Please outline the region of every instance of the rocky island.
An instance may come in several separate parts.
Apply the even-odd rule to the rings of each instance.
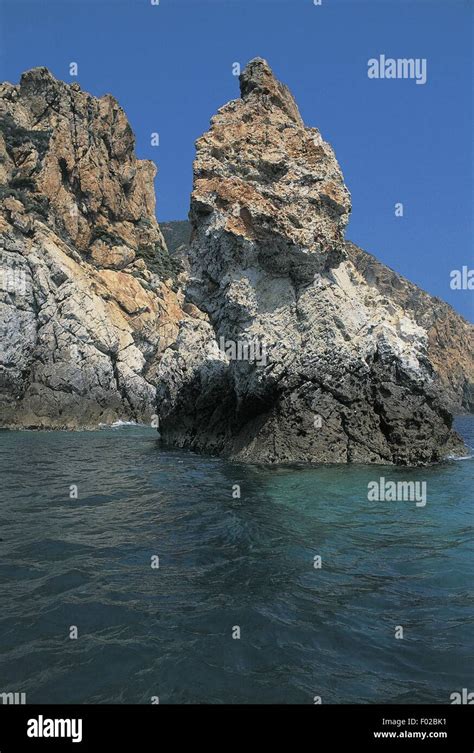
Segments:
[[[452,413],[472,411],[474,375],[471,326],[445,303],[425,293],[343,238],[352,203],[333,151],[315,128],[305,127],[291,93],[275,77],[264,59],[251,60],[240,78],[241,96],[221,108],[196,146],[189,246],[169,223],[165,237],[180,239],[170,254],[155,216],[152,163],[136,160],[133,135],[122,109],[110,94],[98,99],[38,68],[24,74],[19,85],[0,86],[0,197],[1,311],[0,391],[1,425],[6,428],[90,428],[119,419],[146,422],[157,412],[165,444],[254,463],[306,462],[428,464],[465,449],[452,428]]]

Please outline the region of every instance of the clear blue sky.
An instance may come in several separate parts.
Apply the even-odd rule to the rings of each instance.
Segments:
[[[291,87],[307,125],[316,126],[335,149],[353,199],[353,213],[346,236],[430,292],[448,301],[468,318],[473,319],[473,292],[450,290],[450,270],[473,265],[473,152],[472,148],[473,108],[470,78],[472,74],[472,0],[322,0],[322,6],[313,6],[313,0],[161,0],[157,7],[148,0],[61,0],[0,0],[1,44],[1,79],[17,83],[23,70],[45,64],[57,78],[81,83],[82,88],[98,96],[110,91],[125,109],[137,138],[137,155],[156,161],[159,171],[156,182],[158,219],[167,220],[187,217],[195,139],[208,128],[209,120],[219,106],[238,95],[238,81],[232,74],[233,62],[245,63],[257,55],[266,58],[279,78]],[[427,58],[427,84],[418,86],[413,80],[369,80],[366,61],[381,54],[397,58]],[[394,203],[404,202],[404,218],[394,216]],[[160,147],[151,147],[150,133],[160,133]],[[79,76],[70,78],[69,63],[78,62]]]

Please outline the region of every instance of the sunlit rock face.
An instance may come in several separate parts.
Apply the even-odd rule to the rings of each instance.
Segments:
[[[162,352],[175,338],[183,314],[173,280],[166,247],[155,216],[154,165],[136,159],[133,135],[123,110],[110,94],[98,99],[82,91],[78,84],[68,85],[55,79],[45,67],[25,72],[18,87],[7,83],[0,86],[0,404],[1,426],[66,428],[89,427],[120,420],[148,421],[156,408],[156,369]]]
[[[191,209],[190,277],[185,305],[203,313],[181,323],[176,342],[166,351],[158,367],[158,408],[163,438],[171,444],[251,462],[350,462],[426,464],[462,449],[461,442],[451,429],[451,416],[443,403],[427,328],[417,322],[412,311],[368,280],[350,256],[343,237],[352,204],[334,153],[315,128],[306,128],[289,90],[277,81],[265,60],[252,60],[240,77],[241,98],[228,103],[212,118],[210,130],[197,141]]]

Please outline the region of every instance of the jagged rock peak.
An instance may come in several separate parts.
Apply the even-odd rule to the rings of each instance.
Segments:
[[[284,110],[288,116],[300,125],[304,125],[295,101],[290,91],[287,86],[277,80],[266,60],[258,56],[249,62],[239,78],[241,95],[244,100],[253,97],[267,98],[272,105],[277,106]]]
[[[97,253],[103,258],[105,249],[96,241],[111,238],[115,245],[126,245],[136,252],[143,248],[165,250],[165,245],[155,217],[155,198],[153,180],[157,169],[151,161],[137,159],[135,152],[135,138],[126,116],[116,99],[109,94],[97,98],[81,89],[79,83],[66,83],[56,79],[46,67],[39,67],[26,71],[21,77],[19,85],[0,84],[0,122],[3,138],[0,142],[0,184],[29,193],[30,201],[37,204],[42,201],[43,211],[54,230],[86,256]]]
[[[219,253],[216,261],[221,268],[212,273],[213,251],[204,241],[210,227],[216,225],[235,236],[240,245],[258,240],[259,263],[269,271],[291,275],[299,279],[311,280],[315,271],[336,266],[344,256],[344,231],[351,209],[350,195],[331,146],[325,142],[317,129],[305,127],[292,96],[286,87],[278,82],[265,61],[259,58],[249,63],[241,76],[242,98],[230,101],[211,119],[211,129],[197,141],[190,219],[196,231],[193,246],[194,271],[197,277],[206,269],[212,279],[219,275],[229,259]]]
[[[23,73],[20,78],[20,86],[27,86],[33,82],[37,87],[43,83],[63,83],[58,81],[48,68],[44,66],[37,66]]]

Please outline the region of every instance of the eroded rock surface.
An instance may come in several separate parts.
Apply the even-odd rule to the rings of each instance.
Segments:
[[[120,420],[148,421],[155,411],[157,367],[161,354],[176,336],[183,313],[173,279],[173,267],[155,217],[154,164],[136,159],[133,135],[123,110],[110,94],[98,99],[82,91],[78,84],[68,85],[56,80],[44,67],[25,72],[18,87],[5,82],[0,88],[0,311],[1,333],[0,360],[0,399],[1,425],[9,427],[66,428],[89,427]]]
[[[384,296],[396,301],[427,333],[428,345],[428,358],[439,382],[443,405],[454,414],[474,413],[474,327],[446,303],[438,298],[430,295],[379,261],[373,256],[350,242],[346,242],[346,250],[348,257],[370,286],[374,287]]]
[[[343,240],[350,209],[350,198],[333,151],[316,129],[305,127],[290,92],[276,80],[266,62],[256,58],[241,75],[241,98],[224,105],[212,120],[210,130],[198,140],[191,205],[192,240],[190,250],[191,275],[186,300],[208,316],[182,321],[176,343],[166,351],[158,367],[158,405],[163,436],[171,444],[251,462],[361,462],[415,464],[431,463],[464,448],[451,428],[452,417],[444,400],[431,327],[381,285],[372,284]]]

